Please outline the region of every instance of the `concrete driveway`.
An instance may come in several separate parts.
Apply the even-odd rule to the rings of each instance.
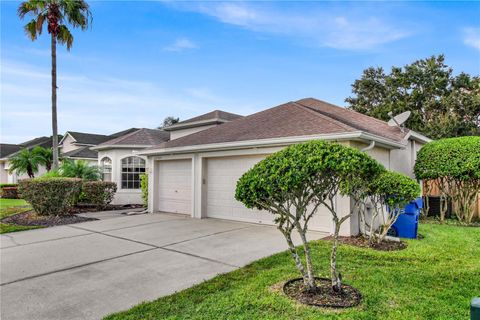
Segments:
[[[2,320],[25,319],[98,319],[110,313],[127,309],[134,305],[182,290],[219,274],[228,272],[261,258],[286,249],[286,244],[281,234],[273,227],[211,219],[200,220],[173,214],[154,214],[129,216],[110,214],[99,215],[102,220],[64,226],[1,235],[0,272],[1,287],[0,316]],[[312,231],[308,239],[319,239],[326,234]]]

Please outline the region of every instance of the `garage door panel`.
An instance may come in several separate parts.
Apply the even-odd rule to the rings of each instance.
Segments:
[[[268,223],[272,223],[272,216],[268,213],[246,208],[243,204],[235,200],[234,196],[235,194],[236,183],[240,176],[249,169],[256,163],[266,156],[247,156],[239,157],[211,158],[207,159],[207,169],[206,178],[207,184],[206,188],[207,198],[207,202],[206,209],[208,217],[212,217],[225,219],[254,222]]]
[[[266,156],[247,156],[216,158],[211,158],[207,159],[206,185],[206,213],[208,217],[266,224],[273,224],[274,216],[268,212],[247,208],[240,202],[234,199],[236,184],[239,178],[248,170],[265,157]],[[331,215],[325,207],[317,208],[317,212],[310,222],[310,229],[330,232],[332,227]]]
[[[187,214],[191,214],[192,180],[191,160],[172,160],[170,161],[160,161],[159,165],[158,208],[159,211]]]

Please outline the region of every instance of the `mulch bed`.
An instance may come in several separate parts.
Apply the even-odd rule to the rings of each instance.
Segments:
[[[283,289],[284,293],[291,298],[303,304],[320,307],[329,308],[346,308],[356,306],[361,303],[361,295],[359,291],[351,286],[344,284],[343,283],[341,292],[334,292],[331,286],[331,280],[324,278],[316,278],[317,291],[313,293],[308,291],[305,286],[302,278],[297,278],[289,281],[284,284]]]
[[[379,244],[375,243],[370,245],[369,240],[361,236],[353,236],[351,237],[339,237],[339,242],[343,244],[347,244],[359,247],[366,248],[372,248],[376,250],[383,251],[394,251],[406,249],[407,245],[404,241],[394,241],[384,240]],[[323,239],[329,240],[333,240],[334,237],[330,236]]]
[[[77,206],[73,207],[69,212],[73,214],[80,213],[94,212],[107,211],[121,210],[130,209],[134,209],[143,208],[144,206],[139,204],[117,205],[109,205],[104,208],[99,208],[93,205],[83,204],[78,204]]]
[[[24,226],[41,226],[46,227],[77,223],[86,221],[99,220],[95,218],[88,218],[75,215],[53,216],[44,216],[36,214],[33,210],[13,215],[5,218],[0,221],[3,223],[12,224]]]

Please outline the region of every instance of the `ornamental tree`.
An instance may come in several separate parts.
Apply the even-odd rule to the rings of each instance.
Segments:
[[[335,197],[339,194],[353,196],[354,199],[361,199],[358,195],[363,194],[360,190],[366,185],[368,181],[374,178],[384,170],[383,166],[366,154],[356,149],[325,141],[311,141],[306,143],[291,146],[271,155],[259,162],[239,179],[237,183],[235,198],[247,207],[267,211],[274,215],[274,221],[278,228],[285,237],[296,266],[303,277],[304,283],[309,291],[315,292],[316,288],[313,268],[310,252],[310,246],[306,238],[309,223],[319,207],[324,205],[331,213],[334,226],[334,239],[332,243],[331,264],[332,290],[341,291],[341,277],[337,269],[337,255],[338,237],[341,224],[353,214],[353,209],[349,212],[336,212]],[[305,259],[302,260],[292,240],[293,230],[298,233],[302,242]]]
[[[403,174],[391,171],[385,171],[369,183],[365,192],[366,197],[364,199],[361,212],[362,221],[364,226],[364,230],[369,239],[370,243],[376,242],[381,243],[384,239],[388,231],[398,218],[402,212],[402,208],[420,195],[420,186],[415,180]],[[366,202],[370,202],[372,209],[371,214],[367,218],[365,207]]]
[[[432,180],[436,181],[440,191],[442,199],[441,217],[442,221],[447,210],[446,199],[452,199],[457,217],[461,221],[468,223],[472,221],[474,213],[473,207],[475,203],[477,195],[480,191],[480,137],[476,136],[442,139],[428,143],[418,152],[414,170],[415,175],[418,180]]]

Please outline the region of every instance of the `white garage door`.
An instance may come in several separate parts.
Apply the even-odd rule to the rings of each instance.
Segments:
[[[159,161],[158,166],[159,175],[158,200],[158,211],[186,214],[191,214],[192,184],[192,169],[191,160],[171,160],[167,161]]]
[[[263,159],[266,155],[260,156],[246,156],[215,158],[210,158],[207,160],[206,173],[206,204],[205,208],[207,217],[249,222],[267,224],[273,224],[273,215],[267,212],[247,208],[241,203],[235,200],[234,196],[237,181],[244,172],[251,168],[254,164]],[[326,231],[331,232],[331,216],[325,208],[321,208],[313,218],[309,224],[311,230]]]
[[[208,217],[250,222],[272,224],[272,216],[268,213],[256,210],[248,209],[241,203],[234,199],[236,183],[242,174],[252,167],[256,163],[266,156],[240,156],[238,157],[212,158],[207,159],[206,188],[206,212]]]

